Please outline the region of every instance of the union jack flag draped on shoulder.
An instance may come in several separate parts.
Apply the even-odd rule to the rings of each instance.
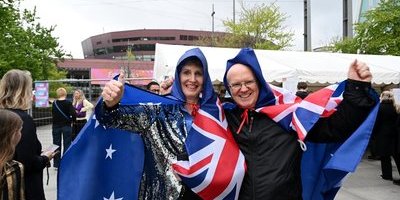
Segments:
[[[268,115],[272,119],[288,130],[292,129],[297,132],[300,143],[305,151],[303,155],[301,175],[303,184],[303,200],[333,200],[336,194],[340,188],[343,180],[350,172],[354,172],[357,166],[361,160],[370,138],[375,121],[379,105],[377,104],[363,123],[344,143],[314,143],[310,142],[302,143],[308,132],[319,119],[319,118],[328,117],[335,112],[336,108],[343,99],[343,94],[346,81],[340,83],[328,86],[310,94],[303,100],[284,89],[271,85],[270,86],[274,94],[276,105],[268,106],[257,109],[257,111]]]
[[[187,61],[196,58],[201,62],[203,73],[203,89],[202,96],[199,103],[199,106],[194,108],[193,118],[193,122],[185,142],[185,146],[189,157],[188,161],[177,161],[173,164],[173,168],[187,186],[204,199],[237,199],[246,168],[244,157],[230,132],[221,104],[213,90],[211,81],[208,72],[206,59],[200,49],[194,49],[186,52],[179,61],[175,75],[175,79],[172,90],[172,95],[179,100],[186,101],[185,96],[182,90],[180,81],[178,77],[182,68]]]
[[[235,64],[239,63],[250,67],[258,82],[259,94],[255,107],[257,112],[263,113],[272,119],[287,131],[293,130],[296,131],[301,147],[304,151],[302,159],[302,168],[301,172],[303,193],[303,200],[330,200],[334,198],[341,185],[343,178],[350,172],[354,172],[361,159],[369,141],[375,121],[379,105],[375,105],[365,121],[359,127],[347,140],[342,143],[332,143],[328,144],[304,142],[307,134],[320,118],[328,117],[336,111],[336,107],[342,102],[346,81],[336,84],[328,86],[310,94],[303,100],[285,89],[274,86],[267,83],[264,78],[254,50],[247,48],[243,48],[235,58],[228,60],[227,67],[224,78],[225,87],[229,88],[227,78],[227,71]],[[375,102],[378,102],[376,93],[370,89],[370,96],[375,98]],[[243,112],[243,120],[238,133],[246,119],[247,112]]]
[[[293,129],[297,132],[299,140],[304,141],[305,138],[308,132],[321,117],[328,117],[335,112],[336,107],[339,105],[343,98],[345,82],[340,82],[342,83],[328,86],[310,94],[303,100],[290,92],[290,91],[271,85],[269,85],[275,97],[275,105],[267,106],[259,108],[256,111],[266,114],[268,116],[287,130]]]

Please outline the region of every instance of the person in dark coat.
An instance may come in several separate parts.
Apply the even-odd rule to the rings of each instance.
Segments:
[[[398,116],[394,103],[393,93],[389,91],[382,92],[380,97],[381,101],[377,118],[374,128],[373,135],[375,139],[376,145],[376,152],[378,156],[380,156],[382,175],[381,173],[381,178],[385,180],[393,180],[392,171],[392,166],[391,157],[393,157],[397,167],[399,173],[400,175],[400,155],[397,148],[398,142],[398,134],[396,125],[396,121]]]
[[[395,153],[398,155],[400,155],[400,113],[399,115],[400,111],[400,105],[396,105],[396,110],[398,114],[397,117],[396,124],[396,128],[397,132],[396,137],[398,139],[395,139],[396,144],[395,145],[395,151],[396,149]],[[399,185],[400,187],[400,179],[396,179],[398,180],[393,180],[393,182],[395,185]],[[397,165],[398,171],[399,169],[399,165]]]
[[[287,131],[271,118],[255,110],[276,103],[272,90],[263,77],[259,63],[253,50],[248,48],[241,50],[237,56],[227,62],[227,67],[224,78],[224,83],[236,104],[235,108],[225,110],[228,125],[246,160],[247,170],[239,194],[239,199],[286,200],[302,199],[301,160],[303,152],[299,144],[297,134],[293,131]],[[371,88],[371,82],[372,76],[366,63],[355,61],[349,66],[348,78],[343,95],[343,101],[338,107],[336,112],[328,118],[321,119],[312,127],[305,140],[316,142],[341,142],[348,138],[365,119],[376,102],[370,97],[368,92]]]
[[[54,159],[53,168],[58,169],[60,163],[61,157],[64,153],[69,147],[73,139],[72,130],[72,125],[76,120],[76,113],[75,109],[72,104],[72,102],[66,99],[67,95],[67,92],[65,88],[58,88],[56,91],[58,99],[54,100],[52,104],[52,116],[53,120],[52,124],[52,128],[53,144],[59,146],[58,152],[59,151],[63,150],[62,154],[57,154]],[[63,141],[63,143],[60,142]]]
[[[16,147],[14,157],[13,159],[22,163],[24,167],[25,183],[25,196],[27,200],[45,200],[45,195],[43,185],[43,169],[48,165],[50,160],[54,157],[55,152],[47,152],[42,156],[42,146],[37,136],[36,129],[33,119],[26,111],[31,108],[32,102],[32,80],[29,72],[14,69],[7,72],[0,81],[0,108],[5,108],[10,110],[19,115],[23,122],[23,126],[21,131],[22,135],[20,141]]]

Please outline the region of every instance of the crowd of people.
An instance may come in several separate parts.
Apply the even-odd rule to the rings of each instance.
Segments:
[[[272,86],[266,82],[254,50],[247,48],[242,49],[235,57],[227,61],[223,82],[226,90],[214,92],[208,69],[207,59],[199,48],[187,50],[178,61],[174,78],[169,78],[161,82],[152,81],[147,84],[145,89],[152,93],[176,100],[180,103],[162,107],[156,104],[135,106],[119,104],[124,95],[125,75],[122,71],[117,80],[112,80],[106,83],[101,93],[102,101],[99,109],[95,113],[98,120],[104,127],[121,129],[140,134],[144,141],[147,159],[140,191],[140,199],[207,199],[211,197],[192,187],[192,183],[179,166],[180,162],[191,161],[192,157],[190,147],[201,146],[194,136],[198,134],[204,115],[226,128],[215,130],[238,153],[238,164],[243,157],[243,168],[234,173],[234,179],[239,183],[236,194],[239,199],[302,199],[302,188],[301,162],[306,147],[305,142],[322,143],[341,143],[347,140],[369,115],[373,108],[380,102],[379,110],[371,141],[373,153],[380,158],[382,169],[381,179],[393,181],[395,185],[400,185],[400,180],[393,180],[391,158],[393,158],[400,175],[400,108],[395,104],[393,93],[389,91],[383,91],[379,102],[375,99],[371,84],[372,76],[368,66],[364,63],[356,60],[349,65],[348,75],[342,95],[343,99],[332,115],[321,117],[322,113],[312,120],[306,117],[298,119],[310,125],[305,131],[293,128],[291,123],[272,117],[272,112],[276,112],[276,105],[286,105],[277,101]],[[53,159],[53,168],[58,169],[63,155],[88,121],[94,106],[87,100],[82,90],[74,90],[72,102],[67,99],[67,91],[64,87],[56,89],[57,99],[52,102],[52,130],[53,144],[59,147],[57,151],[43,151],[36,132],[36,127],[31,116],[26,112],[32,106],[32,79],[28,71],[10,70],[0,80],[0,192],[2,199],[18,199],[41,200],[45,199],[43,187],[43,170]],[[295,95],[305,100],[312,99],[314,93],[309,93],[306,82],[299,82]],[[222,177],[217,183],[227,187],[225,193],[230,191],[228,187],[233,178]],[[221,105],[226,93],[230,95],[230,100]],[[293,114],[296,110],[281,110],[280,113]],[[213,180],[207,176],[202,180],[209,185]],[[187,171],[195,167],[189,165]],[[226,195],[222,191],[219,195]]]

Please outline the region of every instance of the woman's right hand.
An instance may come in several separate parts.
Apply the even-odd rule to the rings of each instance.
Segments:
[[[106,83],[101,94],[105,103],[107,107],[112,107],[119,103],[123,95],[124,87],[124,82],[125,82],[124,78],[124,74],[123,70],[120,70],[120,76],[118,77],[118,81],[114,80],[112,80]]]

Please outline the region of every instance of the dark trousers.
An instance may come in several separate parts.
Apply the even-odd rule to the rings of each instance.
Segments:
[[[400,175],[400,154],[395,154],[397,155],[389,156],[381,156],[381,164],[382,176],[383,178],[392,179],[392,167],[391,158],[392,156],[396,164],[397,169]]]
[[[63,150],[62,155],[67,150],[71,143],[72,126],[53,126],[52,131],[53,140],[53,144],[58,145],[60,148],[61,151],[61,137],[63,141]],[[53,166],[58,168],[59,166],[61,156],[60,154],[56,154],[54,158],[54,161]]]
[[[72,137],[71,136],[71,141],[74,141],[76,137],[87,122],[87,120],[85,119],[83,120],[76,120],[76,121],[73,126]]]

